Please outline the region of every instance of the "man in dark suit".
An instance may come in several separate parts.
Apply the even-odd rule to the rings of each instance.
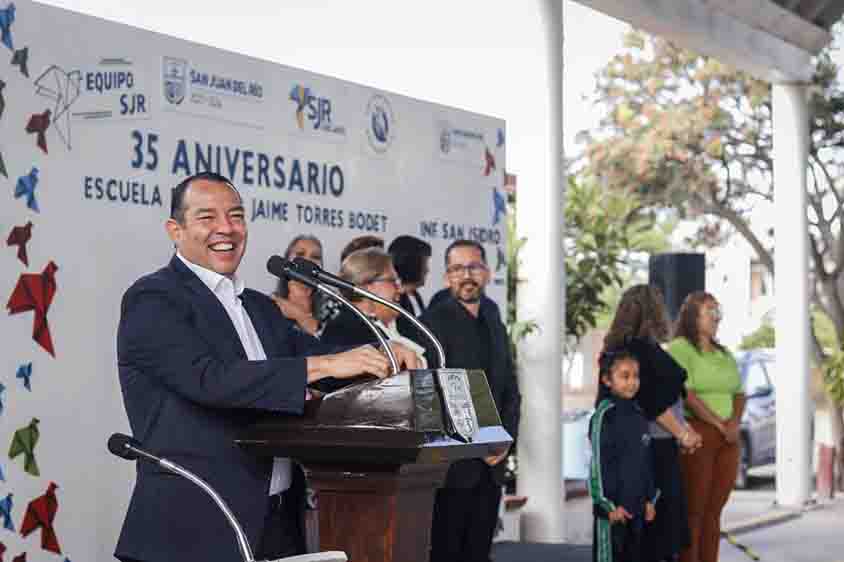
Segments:
[[[446,250],[446,283],[450,292],[423,314],[422,319],[443,344],[448,368],[484,369],[504,427],[515,440],[517,436],[521,400],[507,334],[495,303],[482,295],[490,277],[483,246],[472,240],[456,240]],[[496,475],[510,450],[504,449],[486,458],[458,461],[449,468],[445,484],[436,494],[432,526],[431,562],[488,562],[501,494],[501,487]]]
[[[304,356],[321,350],[316,340],[300,331],[278,312],[270,298],[244,287],[236,272],[246,248],[247,232],[245,213],[239,193],[227,178],[211,173],[200,173],[185,180],[172,191],[171,216],[165,227],[178,252],[167,266],[136,281],[123,296],[117,342],[120,383],[132,432],[146,447],[194,471],[220,493],[244,528],[258,558],[273,558],[302,552],[301,529],[296,522],[299,503],[288,491],[302,475],[283,460],[252,457],[234,444],[239,432],[262,412],[301,413],[306,399],[306,384],[327,377],[343,378],[367,372],[383,377],[388,373],[388,360],[371,345],[329,355]],[[139,462],[136,484],[115,554],[119,559],[158,562],[194,560],[231,562],[240,558],[235,538],[222,513],[198,487],[149,463]],[[402,348],[396,352],[410,366],[416,361]]]

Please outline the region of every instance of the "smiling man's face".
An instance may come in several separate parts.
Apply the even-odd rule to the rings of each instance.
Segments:
[[[235,273],[244,254],[248,237],[244,209],[239,195],[228,185],[222,182],[206,179],[198,179],[191,182],[183,198],[184,221],[180,222],[172,218],[167,221],[167,231],[182,256],[192,263],[226,276],[231,276]]]

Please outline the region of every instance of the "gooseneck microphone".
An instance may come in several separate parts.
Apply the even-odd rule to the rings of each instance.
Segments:
[[[444,350],[440,342],[426,326],[402,307],[377,295],[326,271],[317,265],[301,257],[297,257],[292,260],[286,260],[278,256],[272,256],[268,262],[268,270],[273,262],[279,267],[290,277],[299,280],[301,276],[310,279],[310,283],[302,281],[315,287],[321,284],[332,286],[352,292],[362,297],[379,303],[397,312],[422,331],[433,344],[437,352],[440,368],[445,368],[446,362]],[[329,294],[336,298],[336,293],[329,290]],[[294,277],[290,272],[295,271],[299,277]],[[274,275],[279,275],[271,270]]]
[[[300,267],[300,263],[314,265],[301,258],[296,258],[302,262],[291,261],[275,255],[270,257],[267,263],[267,270],[272,274],[282,279],[289,278],[303,283],[340,302],[360,318],[375,335],[381,347],[387,355],[390,362],[393,374],[399,374],[399,365],[394,353],[388,344],[386,339],[381,332],[368,317],[344,297],[317,280],[315,276],[310,274],[307,268]],[[344,288],[355,286],[341,279],[337,278],[342,283]],[[328,274],[331,278],[335,276]]]
[[[141,459],[153,462],[173,473],[183,477],[195,484],[208,494],[222,511],[235,533],[240,551],[244,562],[256,562],[245,533],[235,517],[225,502],[209,484],[199,477],[181,466],[164,458],[158,457],[142,448],[141,444],[135,439],[124,434],[114,433],[109,438],[107,444],[108,450],[113,454],[124,459],[132,461]],[[347,562],[347,557],[343,551],[328,551],[282,558],[274,562]]]
[[[164,458],[160,458],[143,449],[137,440],[124,434],[115,433],[108,439],[107,446],[109,451],[113,454],[124,459],[133,461],[140,458],[157,464],[168,471],[183,477],[192,482],[208,494],[224,514],[235,533],[239,549],[245,562],[255,562],[254,556],[245,533],[226,503],[209,484],[199,477],[181,466]]]

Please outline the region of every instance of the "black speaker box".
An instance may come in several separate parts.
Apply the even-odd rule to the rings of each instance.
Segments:
[[[659,287],[664,296],[668,312],[672,320],[676,320],[681,306],[687,295],[693,292],[705,290],[705,255],[698,253],[667,253],[649,256],[649,284]]]

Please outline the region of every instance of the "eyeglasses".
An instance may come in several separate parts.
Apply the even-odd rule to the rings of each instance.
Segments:
[[[383,276],[381,277],[377,277],[371,280],[366,284],[370,284],[382,282],[390,284],[397,286],[401,286],[401,279],[395,276]]]
[[[457,277],[465,275],[467,272],[473,276],[486,272],[488,268],[485,264],[478,262],[467,264],[456,264],[449,266],[446,270],[448,275]]]

